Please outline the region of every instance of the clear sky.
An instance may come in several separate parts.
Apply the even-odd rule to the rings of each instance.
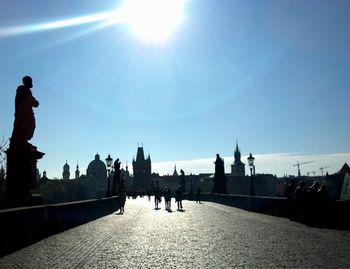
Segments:
[[[261,171],[282,175],[286,173],[297,174],[292,164],[297,160],[286,156],[300,156],[300,160],[315,161],[309,169],[318,169],[335,161],[328,156],[337,156],[338,166],[332,163],[331,172],[337,171],[343,163],[350,160],[349,90],[350,80],[350,1],[326,0],[295,1],[255,0],[182,0],[181,19],[171,33],[157,41],[144,39],[128,22],[115,20],[106,27],[106,20],[99,18],[114,10],[121,10],[123,1],[64,0],[60,1],[24,0],[0,0],[0,136],[10,137],[12,132],[15,90],[25,74],[33,77],[33,94],[41,104],[35,111],[37,126],[32,143],[46,154],[38,165],[41,172],[44,168],[50,177],[61,177],[62,167],[67,159],[73,173],[77,160],[83,173],[97,151],[103,159],[109,154],[130,164],[136,153],[138,142],[143,143],[146,155],[150,152],[155,172],[167,173],[160,164],[214,158],[216,153],[232,157],[237,137],[244,157],[251,152],[258,156],[275,156],[276,164],[270,166],[267,172],[260,162]],[[188,161],[185,173],[212,172],[214,168],[211,164],[199,170]],[[143,3],[136,13],[141,17],[150,10]],[[166,14],[156,22],[154,26],[167,25],[165,20],[172,14]],[[67,27],[58,28],[53,22],[60,22]],[[81,24],[81,17],[92,22]],[[323,156],[322,163],[315,156]],[[141,25],[147,25],[147,21],[141,21]]]

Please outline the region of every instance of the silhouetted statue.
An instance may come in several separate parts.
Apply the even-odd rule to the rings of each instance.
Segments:
[[[33,107],[38,107],[39,103],[33,96],[31,90],[33,86],[31,77],[26,76],[22,78],[23,84],[17,88],[15,100],[15,117],[13,131],[10,140],[10,148],[6,151],[7,155],[7,183],[6,198],[7,206],[12,207],[19,206],[32,205],[38,202],[34,200],[30,190],[36,188],[36,166],[37,160],[43,157],[44,153],[37,151],[37,148],[28,142],[33,137],[35,129],[35,121]]]
[[[36,127],[35,123],[35,119],[33,109],[33,107],[38,107],[39,103],[33,96],[31,90],[33,86],[32,82],[32,78],[30,76],[26,76],[22,78],[23,85],[18,86],[15,99],[15,118],[13,131],[12,136],[10,140],[11,143],[24,143],[28,141],[33,137],[35,128]]]
[[[118,158],[114,163],[114,171],[112,187],[111,191],[111,195],[113,196],[117,195],[118,185],[120,181],[121,177],[121,171],[120,167],[121,163]]]
[[[183,170],[181,168],[180,173],[180,183],[183,194],[184,193],[186,192],[186,183],[185,174]]]
[[[218,155],[220,154],[216,154],[215,168],[215,172],[213,181],[214,181],[212,193],[227,193],[226,186],[226,179],[224,167],[224,160]]]

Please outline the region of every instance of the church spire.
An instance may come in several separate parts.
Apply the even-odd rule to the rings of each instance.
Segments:
[[[177,169],[176,170],[176,165],[175,163],[174,168],[173,176],[178,176]]]
[[[234,154],[235,162],[240,162],[241,160],[241,154],[238,144],[238,139],[236,139],[236,148]]]
[[[77,163],[75,174],[75,179],[78,179],[80,176],[80,174],[78,162]]]

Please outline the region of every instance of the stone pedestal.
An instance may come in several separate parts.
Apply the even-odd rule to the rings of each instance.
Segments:
[[[6,206],[9,207],[30,206],[38,203],[31,193],[31,189],[32,190],[36,188],[36,176],[37,160],[43,157],[44,153],[37,151],[37,148],[29,143],[17,144],[12,143],[9,148],[6,152],[7,156],[7,176],[6,199]]]

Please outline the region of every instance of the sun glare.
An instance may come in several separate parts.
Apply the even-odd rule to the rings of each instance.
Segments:
[[[185,0],[125,0],[122,10],[123,17],[125,22],[138,37],[145,41],[152,42],[162,42],[169,38],[177,28],[183,19],[183,12]]]

